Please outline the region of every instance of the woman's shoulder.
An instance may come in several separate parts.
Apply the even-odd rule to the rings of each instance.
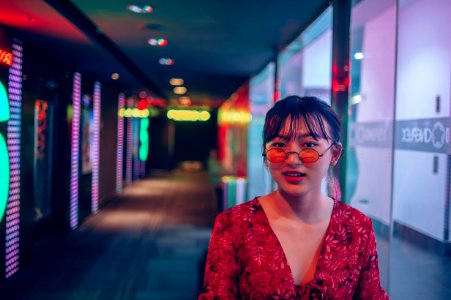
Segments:
[[[362,225],[367,224],[365,225],[370,225],[372,222],[370,218],[358,209],[338,200],[334,200],[335,202],[336,208],[334,212],[335,216],[343,221],[348,221],[354,223],[361,223]]]
[[[256,198],[244,203],[236,205],[218,214],[217,219],[224,221],[231,220],[241,220],[246,219],[250,216],[254,215],[255,214],[261,210],[261,206],[257,196]]]

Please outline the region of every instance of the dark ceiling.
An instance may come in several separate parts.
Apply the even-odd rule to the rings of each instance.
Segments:
[[[77,66],[79,70],[93,73],[101,81],[111,81],[111,74],[117,71],[121,76],[118,82],[132,92],[145,88],[152,90],[156,95],[171,100],[179,98],[173,92],[168,80],[172,77],[184,78],[187,94],[195,104],[217,104],[226,99],[251,76],[256,73],[275,57],[278,49],[282,49],[327,7],[329,0],[280,0],[276,1],[254,0],[203,0],[187,1],[165,0],[142,1],[106,0],[2,0],[2,8],[0,12],[0,24],[15,31],[28,41]],[[150,14],[136,14],[126,9],[128,4],[149,5],[154,9]],[[151,47],[147,42],[149,38],[164,38],[168,40],[166,47]],[[159,65],[159,58],[173,58],[175,62],[172,66]]]

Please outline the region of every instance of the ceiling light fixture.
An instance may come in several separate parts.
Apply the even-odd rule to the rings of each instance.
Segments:
[[[115,80],[119,79],[120,75],[117,73],[113,73],[111,76],[112,79]]]
[[[179,86],[184,84],[184,80],[181,78],[171,78],[169,82],[170,82],[171,85],[175,86]]]
[[[354,58],[357,60],[359,60],[363,59],[364,56],[362,52],[357,52],[354,54]]]
[[[168,58],[160,58],[159,61],[160,64],[163,65],[173,65],[174,63],[174,59]]]
[[[168,43],[169,42],[165,39],[161,38],[155,39],[157,38],[150,38],[148,41],[148,43],[152,46],[156,46],[163,47],[167,45]]]
[[[127,9],[135,13],[141,14],[150,13],[154,10],[153,9],[152,7],[148,5],[144,5],[142,6],[129,4],[128,6],[127,4]]]
[[[177,94],[185,94],[187,92],[187,88],[183,86],[177,86],[179,87],[175,87],[173,90],[174,93]]]

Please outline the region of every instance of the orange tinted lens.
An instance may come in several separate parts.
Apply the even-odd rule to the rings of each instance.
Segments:
[[[301,159],[304,163],[312,163],[318,160],[319,156],[318,152],[312,149],[305,149],[300,152],[299,155]]]
[[[270,162],[275,162],[273,163],[281,162],[285,161],[286,157],[286,153],[282,150],[278,149],[269,149],[271,150],[267,151],[266,156]]]

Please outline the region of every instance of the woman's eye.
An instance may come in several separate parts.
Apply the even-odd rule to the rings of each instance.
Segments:
[[[284,143],[280,142],[276,142],[272,143],[272,146],[275,147],[283,147],[286,145]]]
[[[304,142],[304,147],[310,147],[308,148],[313,147],[317,146],[317,144],[313,142],[306,142],[305,144]]]

